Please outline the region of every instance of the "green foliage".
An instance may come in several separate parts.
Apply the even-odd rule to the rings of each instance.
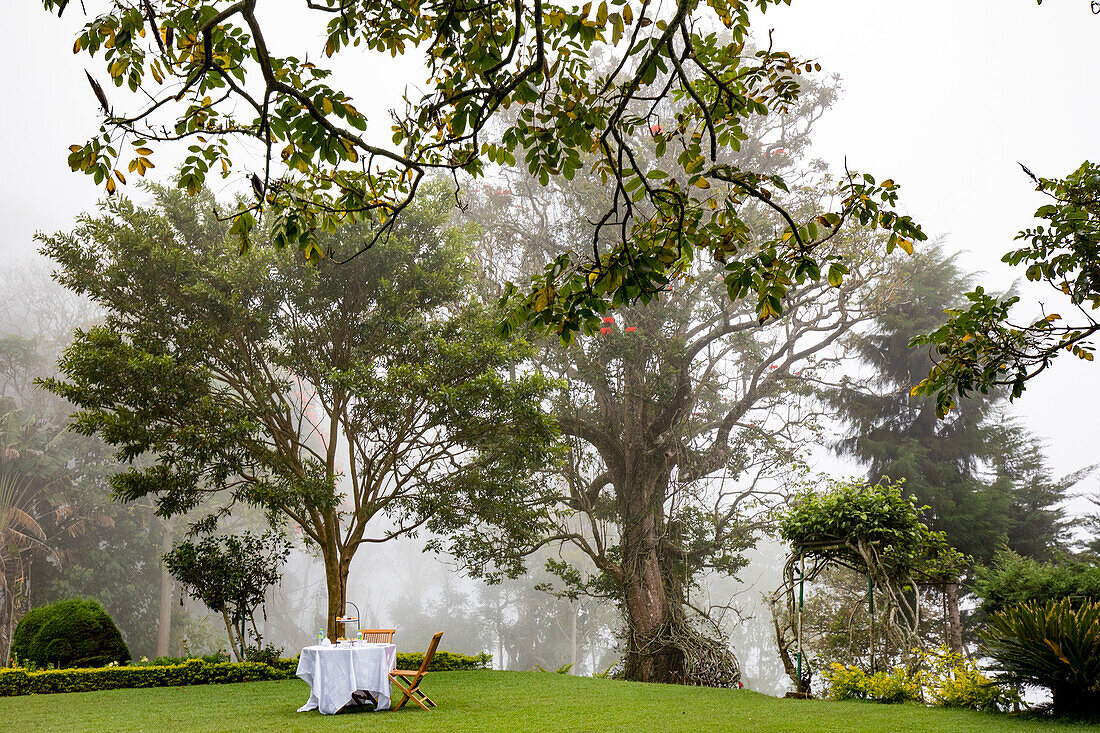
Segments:
[[[263,650],[259,637],[255,639],[255,646],[250,645],[251,627],[255,629],[254,610],[263,602],[268,589],[280,580],[282,566],[290,552],[289,544],[276,532],[268,532],[260,537],[245,531],[242,535],[207,537],[197,543],[186,541],[176,546],[162,558],[169,571],[193,597],[199,599],[209,608],[223,615],[232,644],[240,659],[258,659],[271,656],[270,650]]]
[[[1067,597],[1057,601],[1034,601],[1003,609],[993,614],[987,629],[981,633],[985,650],[1005,678],[1017,683],[1041,685],[1052,692],[1054,714],[1100,716],[1100,601],[1083,602],[1075,606]]]
[[[492,654],[483,653],[476,655],[468,655],[444,651],[437,651],[434,655],[428,671],[462,671],[491,668]],[[396,666],[400,669],[419,669],[424,657],[424,653],[404,653],[398,652]]]
[[[869,674],[857,667],[833,663],[822,673],[827,684],[826,695],[835,700],[855,699],[891,703],[922,701],[932,705],[986,711],[1006,710],[1010,704],[1018,700],[1015,692],[997,685],[982,673],[976,662],[941,647],[935,651],[917,653],[920,665],[916,672],[903,667],[895,667],[892,671]]]
[[[520,164],[544,186],[589,169],[602,180],[610,199],[597,226],[618,239],[601,254],[562,253],[527,288],[508,291],[514,307],[505,331],[526,320],[559,332],[563,340],[599,328],[599,316],[613,306],[649,301],[685,273],[698,252],[728,264],[723,284],[733,299],[751,296],[761,321],[780,316],[791,284],[811,281],[837,287],[849,271],[846,262],[821,250],[847,221],[888,231],[887,247],[908,251],[925,236],[909,217],[895,212],[898,184],[852,173],[841,180],[835,210],[790,217],[758,252],[741,252],[751,227],[739,213],[749,200],[775,206],[789,184],[762,166],[740,167],[720,161],[720,151],[740,148],[754,119],[798,105],[804,75],[820,68],[783,50],[747,48],[751,9],[790,4],[787,0],[656,5],[642,0],[583,4],[527,0],[473,5],[451,0],[426,6],[404,2],[352,3],[325,0],[296,7],[284,21],[306,27],[327,22],[324,57],[355,54],[353,46],[394,55],[422,52],[428,66],[421,96],[410,96],[389,124],[390,141],[362,134],[369,122],[335,81],[340,75],[303,49],[287,57],[272,54],[253,3],[147,1],[140,7],[123,0],[85,0],[87,21],[73,49],[95,59],[115,87],[109,96],[89,72],[89,81],[106,117],[90,141],[70,146],[69,164],[113,194],[129,174],[143,177],[163,150],[187,141],[178,186],[195,194],[215,175],[228,177],[251,169],[252,197],[233,212],[230,233],[244,248],[258,236],[260,211],[270,211],[271,241],[318,262],[328,254],[323,236],[347,221],[364,223],[366,247],[384,241],[432,171],[480,177],[495,166]],[[242,164],[234,152],[240,139],[268,141],[261,158]],[[69,0],[40,0],[47,10],[63,12]],[[113,103],[125,94],[136,108],[117,112]],[[657,113],[675,99],[678,110]],[[650,165],[648,150],[662,162]]]
[[[921,700],[921,687],[920,678],[909,673],[905,668],[897,667],[891,672],[878,672],[871,675],[856,667],[833,663],[822,674],[828,685],[826,693],[829,698],[836,700],[857,699],[888,703],[900,703]]]
[[[130,653],[117,627],[100,605],[95,600],[71,599],[30,610],[25,614],[16,628],[12,644],[12,655],[42,667],[52,664],[60,668],[83,666],[101,667],[113,662],[124,664],[130,662]]]
[[[922,669],[919,675],[924,699],[931,704],[942,706],[987,711],[1007,710],[1010,705],[1020,700],[1015,691],[998,685],[985,675],[974,660],[952,652],[944,646],[930,652],[920,652],[919,657]]]
[[[913,389],[914,394],[934,396],[941,417],[956,407],[958,400],[976,392],[986,394],[997,385],[1011,385],[1012,398],[1021,396],[1028,380],[1048,367],[1064,351],[1091,362],[1095,356],[1091,341],[1100,328],[1092,314],[1100,305],[1100,167],[1087,161],[1063,179],[1035,178],[1036,190],[1051,199],[1036,210],[1035,215],[1042,223],[1018,233],[1015,239],[1027,241],[1027,246],[1007,253],[1001,260],[1013,266],[1023,266],[1028,281],[1043,282],[1069,299],[1068,306],[1078,312],[1076,322],[1057,313],[1046,313],[1030,324],[1015,325],[1010,320],[1010,311],[1020,298],[1016,296],[1000,299],[979,287],[967,293],[968,307],[948,309],[949,321],[938,328],[912,340],[912,346],[929,345],[936,362],[926,378]]]
[[[1001,395],[974,395],[959,403],[951,421],[937,421],[935,399],[907,393],[927,369],[927,353],[908,347],[911,338],[942,323],[944,309],[957,306],[971,283],[971,279],[938,244],[893,265],[890,298],[877,312],[870,328],[852,339],[857,355],[873,372],[869,385],[844,380],[839,388],[825,392],[827,401],[849,422],[849,434],[837,443],[838,451],[866,463],[871,481],[883,475],[906,479],[905,490],[930,508],[925,520],[931,528],[944,532],[952,546],[982,562],[988,560],[995,547],[1004,542],[1023,554],[1043,556],[1057,540],[1062,512],[1057,507],[1066,486],[1050,479],[1040,443],[997,406]],[[992,482],[982,468],[987,462],[993,470]]]
[[[919,699],[920,693],[920,678],[911,675],[905,668],[897,667],[891,673],[883,672],[877,672],[867,677],[865,686],[867,698],[874,701],[885,703],[900,703],[913,701]]]
[[[97,669],[69,669],[30,671],[19,669],[0,669],[0,696],[78,692],[130,688],[235,683],[293,678],[297,660],[286,660],[276,668],[260,662],[214,663],[193,659],[180,664],[165,666],[110,667]]]
[[[862,482],[832,482],[825,492],[807,490],[797,497],[789,509],[780,514],[778,521],[781,537],[796,549],[805,548],[807,552],[834,558],[850,567],[861,568],[866,564],[857,548],[860,543],[875,546],[888,574],[901,579],[915,573],[931,576],[950,577],[961,565],[961,558],[947,543],[942,532],[932,532],[921,520],[921,514],[927,507],[919,508],[913,497],[905,498],[901,490],[902,484],[885,481],[872,485]]]
[[[0,697],[19,695],[59,693],[131,688],[218,684],[293,679],[296,674],[298,658],[277,659],[271,662],[251,661],[233,663],[208,659],[175,659],[166,657],[149,663],[125,667],[112,667],[97,669],[31,670],[19,668],[0,670]],[[488,669],[492,658],[488,653],[472,656],[437,650],[428,670],[433,672]],[[418,669],[423,660],[423,653],[398,653],[396,665],[402,669]]]
[[[437,185],[406,212],[386,243],[340,265],[329,261],[307,268],[290,253],[262,246],[242,255],[229,236],[215,199],[204,191],[201,207],[181,192],[151,186],[156,205],[143,209],[124,199],[109,200],[101,217],[84,216],[73,234],[44,238],[44,251],[58,262],[58,280],[108,311],[107,323],[80,332],[59,363],[63,377],[44,381],[47,387],[76,405],[75,429],[113,445],[124,466],[110,481],[119,499],[154,500],[162,517],[210,509],[197,528],[211,530],[235,502],[260,507],[276,522],[299,526],[306,542],[321,548],[331,589],[347,583],[336,557],[351,558],[363,542],[430,529],[436,542],[487,571],[519,572],[523,560],[508,547],[537,535],[545,521],[536,474],[554,461],[554,426],[541,405],[553,384],[537,375],[509,373],[531,350],[523,340],[502,341],[494,336],[495,317],[469,293],[469,233],[448,225],[450,199]],[[349,227],[324,241],[343,253],[358,245],[366,232]],[[329,599],[329,633],[335,634],[335,615],[343,612],[343,590]],[[349,446],[354,466],[347,471],[337,441]]]
[[[1090,600],[1100,600],[1100,565],[1082,558],[1068,557],[1056,562],[1042,562],[1027,558],[1003,548],[995,554],[991,565],[977,567],[974,591],[980,602],[979,609],[985,617],[1006,609],[1032,601],[1040,603],[1068,599],[1074,607]]]

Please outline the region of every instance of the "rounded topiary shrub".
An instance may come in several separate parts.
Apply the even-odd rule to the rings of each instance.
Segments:
[[[117,626],[98,602],[84,599],[70,599],[30,610],[20,621],[13,635],[11,653],[21,662],[32,662],[41,668],[51,664],[59,668],[70,667],[101,667],[113,662],[124,664],[130,661],[130,653]]]

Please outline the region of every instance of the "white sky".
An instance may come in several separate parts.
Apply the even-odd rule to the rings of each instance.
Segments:
[[[1066,174],[1086,159],[1098,159],[1095,126],[1100,106],[1093,70],[1100,18],[1091,13],[1088,0],[1048,0],[1041,8],[1032,0],[795,0],[792,7],[769,11],[756,29],[775,28],[776,46],[820,62],[825,71],[842,76],[844,95],[817,127],[816,154],[840,169],[846,156],[850,167],[901,182],[904,207],[933,235],[947,235],[947,248],[966,250],[961,263],[969,269],[986,271],[989,286],[1005,289],[1017,274],[998,262],[1017,231],[1028,225],[1039,200],[1016,161],[1049,178]],[[80,7],[70,8],[63,23],[45,13],[35,0],[7,0],[0,9],[0,25],[7,33],[0,55],[3,76],[0,139],[7,142],[0,160],[0,254],[14,260],[31,256],[34,232],[67,229],[75,215],[92,207],[100,193],[89,178],[71,173],[65,161],[69,144],[83,141],[98,127],[97,106],[83,76],[88,57],[70,54]],[[1049,441],[1048,452],[1056,473],[1067,473],[1098,459],[1092,419],[1100,403],[1100,367],[1065,358],[1031,385],[1016,407],[1030,428]],[[361,74],[374,98],[392,100],[409,65],[386,60]],[[272,38],[277,53],[294,40],[286,28]],[[357,100],[360,110],[384,112],[385,106]],[[159,165],[155,172],[165,176],[171,166]],[[388,128],[386,116],[375,123]]]

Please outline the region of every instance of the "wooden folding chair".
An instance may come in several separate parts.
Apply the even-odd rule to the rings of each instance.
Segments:
[[[419,689],[420,682],[427,673],[429,667],[443,633],[442,630],[433,636],[428,649],[418,670],[414,671],[408,670],[395,670],[390,673],[390,680],[402,690],[403,698],[393,707],[394,711],[400,710],[403,705],[411,699],[423,709],[428,711],[437,705]]]
[[[391,643],[396,629],[361,629],[364,641],[375,643]]]

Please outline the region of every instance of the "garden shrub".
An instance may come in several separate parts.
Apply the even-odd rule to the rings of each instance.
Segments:
[[[467,655],[437,650],[429,667],[429,671],[463,671],[489,668],[492,658],[492,654]],[[424,653],[397,653],[397,669],[418,669],[423,660]]]
[[[258,645],[248,645],[245,649],[245,657],[247,661],[259,662],[274,666],[282,657],[283,649],[270,644],[262,646]]]
[[[1075,606],[1088,601],[1100,601],[1100,566],[1083,560],[1070,558],[1051,563],[1024,557],[1007,549],[996,552],[990,567],[978,566],[976,570],[975,592],[980,600],[978,620],[984,622],[997,611],[1029,602],[1057,601],[1066,598]]]
[[[847,666],[837,663],[833,663],[823,671],[823,676],[828,684],[826,695],[830,698],[835,700],[866,699],[866,685],[867,673],[855,666]]]
[[[110,617],[98,602],[88,599],[70,599],[30,610],[21,620],[14,633],[11,649],[12,656],[44,668],[51,664],[59,668],[76,667],[101,667],[113,662],[124,665],[130,661],[130,652],[119,630]]]
[[[299,658],[278,659],[272,664],[250,661],[238,663],[200,659],[188,659],[176,664],[157,664],[145,663],[131,666],[90,669],[66,669],[35,671],[20,668],[0,670],[0,697],[29,694],[44,694],[130,688],[212,684],[294,679]],[[491,660],[490,654],[466,655],[440,651],[435,654],[429,669],[433,671],[461,671],[487,668]],[[396,667],[404,669],[417,669],[423,659],[423,653],[399,654]]]
[[[901,703],[921,700],[921,685],[920,678],[911,674],[905,668],[897,667],[891,672],[878,672],[866,678],[865,685],[868,699],[884,703]]]
[[[826,695],[835,700],[861,699],[889,703],[920,701],[939,706],[964,708],[987,711],[1003,710],[1019,699],[1014,691],[998,685],[983,673],[974,661],[968,660],[942,647],[932,652],[919,653],[923,669],[914,673],[902,667],[896,667],[890,672],[880,672],[869,675],[859,668],[834,663],[825,670],[823,675],[828,684]]]
[[[293,677],[297,660],[280,660],[293,662],[293,666],[288,664],[277,667],[255,662],[231,663],[211,663],[195,659],[177,665],[157,666],[110,667],[90,669],[61,669],[30,672],[24,669],[0,669],[0,696],[78,692],[117,689],[228,683],[289,679]]]
[[[983,673],[974,661],[952,652],[945,647],[941,647],[931,652],[921,652],[920,656],[924,669],[921,675],[924,700],[934,705],[988,711],[1006,710],[1012,703],[1020,701],[1016,691],[999,685]]]
[[[921,700],[921,686],[919,677],[911,674],[903,668],[897,667],[891,672],[879,672],[869,675],[857,667],[833,663],[822,673],[828,683],[827,696],[834,700],[863,699],[886,703],[897,703]]]
[[[1089,717],[1100,715],[1100,601],[1084,602],[1076,606],[1068,597],[1058,601],[1031,602],[1001,610],[993,615],[988,629],[981,633],[986,651],[995,661],[1003,677],[1016,683],[1035,684],[1048,688],[1052,694],[1052,705],[1054,714]]]

